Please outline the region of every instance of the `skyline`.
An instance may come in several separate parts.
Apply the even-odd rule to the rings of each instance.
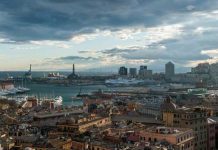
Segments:
[[[136,67],[142,65],[146,65],[155,72],[164,72],[164,64],[170,61],[174,62],[176,67],[176,72],[184,72],[188,71],[199,63],[204,62],[214,63],[218,61],[218,40],[217,42],[218,29],[217,25],[218,21],[218,2],[214,0],[209,1],[199,0],[170,0],[143,1],[141,0],[123,0],[109,1],[103,0],[83,1],[77,0],[73,1],[67,0],[60,1],[52,0],[36,0],[38,1],[18,0],[11,1],[5,0],[0,1],[0,57],[1,61],[0,70],[5,71],[27,70],[30,63],[33,65],[34,70],[38,71],[61,70],[72,70],[72,63],[76,64],[78,70],[86,70],[94,68],[104,70],[117,70],[119,66]]]

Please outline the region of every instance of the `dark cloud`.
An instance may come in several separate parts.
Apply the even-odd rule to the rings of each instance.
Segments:
[[[207,1],[203,0],[151,0],[37,0],[33,1],[27,0],[1,0],[0,7],[0,37],[6,38],[15,41],[44,40],[65,40],[70,38],[74,35],[83,32],[87,33],[92,32],[97,28],[102,29],[118,30],[119,28],[133,26],[143,25],[147,27],[154,26],[174,20],[178,14],[187,14],[192,11],[211,10],[218,6],[216,0]]]
[[[131,53],[137,51],[137,50],[132,48],[131,46],[129,49],[124,49],[116,48],[110,49],[99,51],[99,53],[107,55],[111,57],[125,54],[126,53]]]
[[[39,67],[46,66],[60,66],[58,67],[62,66],[76,64],[81,64],[81,65],[85,64],[89,65],[90,64],[96,64],[94,63],[99,62],[99,59],[98,58],[90,57],[73,56],[72,56],[64,56],[66,57],[50,58],[45,58],[43,62],[39,64],[34,64],[34,66],[41,66]]]
[[[193,60],[201,60],[210,59],[210,56],[203,54],[202,55],[200,51],[193,52],[193,51],[188,49],[183,51],[181,51],[181,48],[174,49],[172,46],[172,48],[168,47],[163,47],[163,45],[151,45],[153,46],[143,47],[131,47],[122,49],[120,48],[116,48],[108,50],[102,50],[102,54],[104,54],[110,56],[119,56],[125,59],[134,60],[164,60],[166,61],[173,60],[173,61],[182,63]]]
[[[79,61],[77,60],[82,61],[94,61],[99,59],[92,57],[88,57],[74,56],[68,56],[64,57],[56,58],[56,60],[69,61]]]

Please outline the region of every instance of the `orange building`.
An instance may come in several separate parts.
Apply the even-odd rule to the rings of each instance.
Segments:
[[[140,142],[155,142],[166,141],[171,144],[174,149],[179,150],[194,150],[194,134],[192,130],[192,129],[181,128],[165,127],[150,127],[152,128],[148,128],[139,132]]]

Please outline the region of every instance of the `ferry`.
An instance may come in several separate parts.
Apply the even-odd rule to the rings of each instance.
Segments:
[[[108,86],[122,86],[135,85],[142,84],[146,81],[142,80],[139,80],[134,78],[130,79],[119,78],[117,79],[109,79],[105,81],[105,84]]]
[[[165,92],[169,91],[169,87],[165,86],[157,85],[158,86],[153,86],[149,88],[151,92]]]

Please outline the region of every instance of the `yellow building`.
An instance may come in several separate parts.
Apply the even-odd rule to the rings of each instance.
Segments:
[[[82,133],[86,131],[90,128],[95,127],[100,127],[105,126],[111,124],[111,120],[110,117],[91,116],[80,116],[78,117],[74,117],[68,120],[63,121],[58,123],[57,126],[60,131],[67,132],[77,132]]]
[[[166,126],[175,127],[187,128],[191,128],[194,132],[195,138],[195,145],[194,145],[196,150],[206,150],[207,148],[207,125],[208,109],[200,107],[190,108],[183,107],[179,107],[175,104],[174,104],[170,98],[167,98],[162,106],[161,105],[162,117],[163,121]]]

